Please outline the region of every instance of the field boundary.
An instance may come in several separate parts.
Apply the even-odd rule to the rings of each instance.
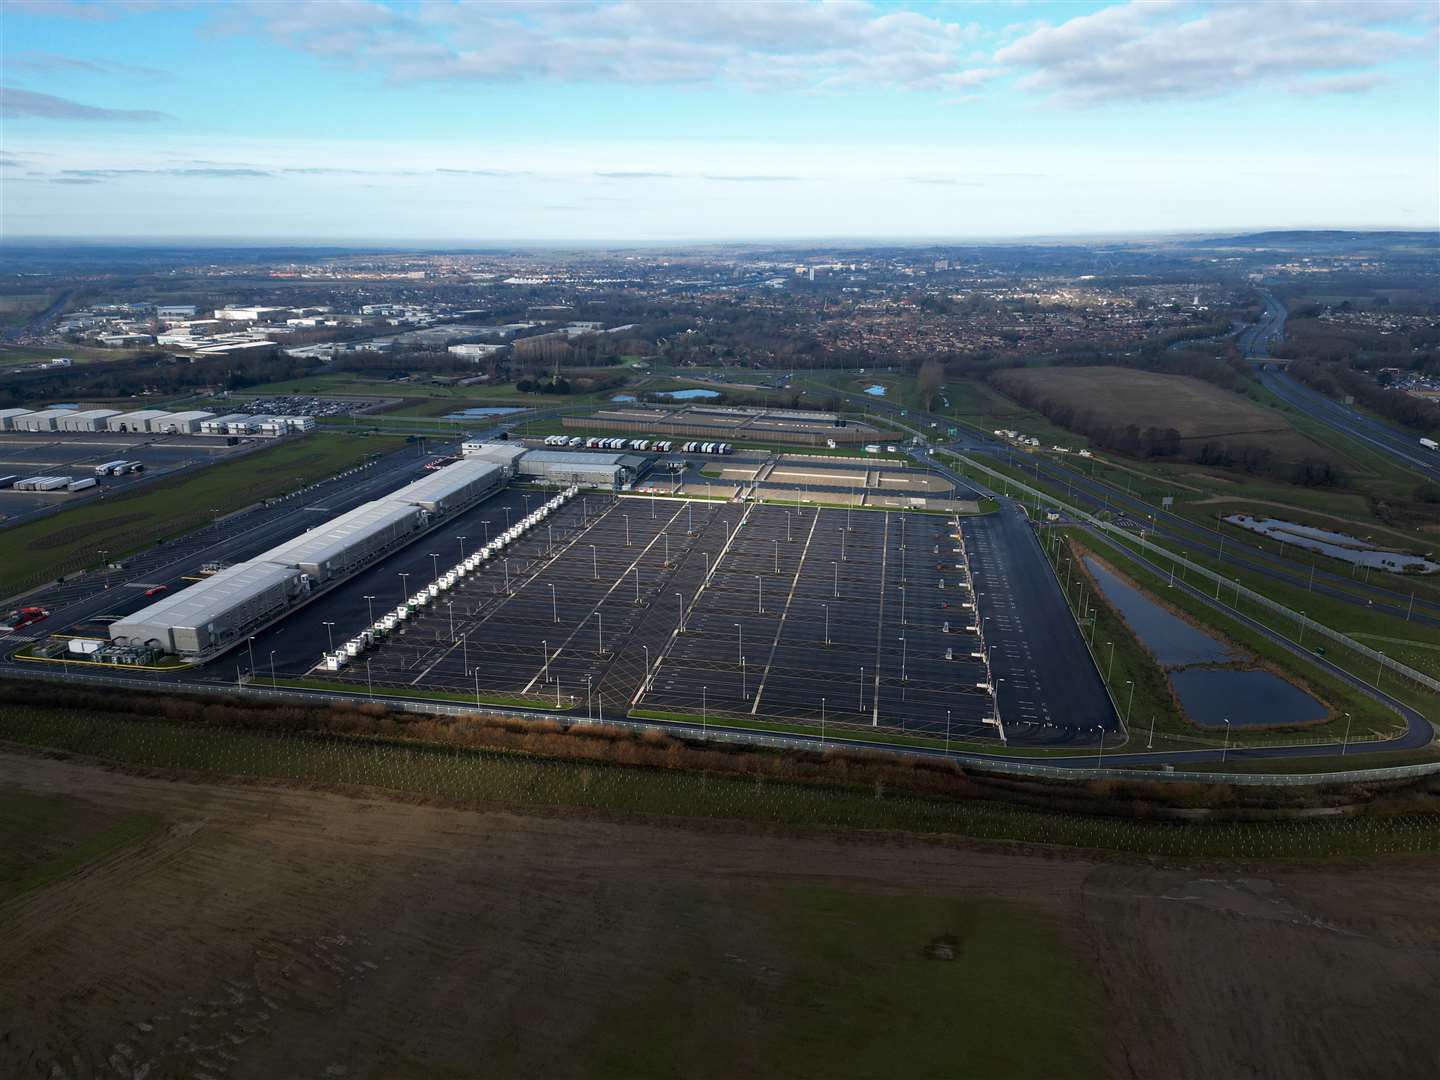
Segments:
[[[1254,786],[1313,786],[1415,778],[1440,773],[1440,761],[1332,772],[1288,773],[1257,773],[1145,770],[1130,766],[1108,768],[1043,764],[961,751],[944,751],[869,744],[830,735],[826,744],[838,749],[864,750],[895,755],[947,759],[997,773],[1044,779],[1145,780]],[[577,726],[619,727],[635,731],[675,732],[678,727],[695,737],[724,742],[766,746],[777,750],[821,751],[819,737],[801,737],[754,731],[727,730],[713,725],[702,732],[696,725],[646,721],[632,717],[600,720],[541,711],[492,707],[480,708],[392,698],[387,704],[403,712],[453,717],[483,715],[528,720],[560,721]],[[316,702],[348,705],[372,703],[365,695],[314,691],[278,690],[254,685],[166,683],[165,688],[184,693],[265,698],[285,703]],[[121,677],[68,673],[40,669],[34,675],[68,682],[137,690],[147,683]]]

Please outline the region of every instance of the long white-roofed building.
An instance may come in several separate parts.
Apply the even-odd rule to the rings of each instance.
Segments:
[[[461,460],[384,497],[365,504],[270,549],[110,624],[110,640],[119,645],[146,646],[194,660],[205,660],[233,646],[318,593],[346,579],[438,524],[501,489],[507,476],[503,467],[487,462]]]
[[[250,562],[234,565],[110,625],[110,640],[131,645],[149,645],[163,652],[196,657],[238,639],[244,634],[286,610],[309,591],[309,583],[300,569],[266,562]]]

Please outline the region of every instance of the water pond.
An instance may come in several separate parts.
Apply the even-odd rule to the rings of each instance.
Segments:
[[[1191,720],[1206,728],[1223,728],[1226,718],[1234,727],[1305,723],[1324,719],[1327,710],[1324,705],[1305,691],[1268,671],[1221,668],[1190,668],[1170,672],[1169,677]]]
[[[621,394],[612,395],[609,401],[620,403],[634,403],[638,400],[635,394]]]
[[[700,388],[690,388],[681,390],[657,392],[655,396],[679,400],[713,399],[721,396],[718,391]]]
[[[1130,628],[1164,668],[1175,692],[1191,721],[1206,728],[1222,728],[1227,718],[1233,727],[1303,724],[1323,719],[1327,712],[1324,704],[1299,687],[1268,671],[1213,666],[1238,659],[1223,641],[1181,619],[1139,589],[1120,578],[1088,555],[1084,561],[1104,597],[1122,614]]]
[[[864,393],[872,396],[881,397],[886,396],[888,390],[885,386],[876,384],[865,388]]]
[[[1153,601],[1142,592],[1113,574],[1107,567],[1087,556],[1085,560],[1087,568],[1098,583],[1105,598],[1120,611],[1128,624],[1163,667],[1180,667],[1196,664],[1224,662],[1235,659],[1224,643],[1192,625]]]

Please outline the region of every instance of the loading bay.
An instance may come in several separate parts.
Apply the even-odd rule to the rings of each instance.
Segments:
[[[1114,723],[1108,698],[1027,520],[994,514],[963,518],[942,514],[589,493],[571,502],[338,672],[320,670],[321,654],[346,639],[547,499],[549,493],[512,488],[333,590],[206,669],[216,678],[250,677],[258,684],[345,684],[354,692],[555,710],[573,715],[617,719],[629,713],[694,722],[852,734],[917,735],[1041,744],[1083,743]]]

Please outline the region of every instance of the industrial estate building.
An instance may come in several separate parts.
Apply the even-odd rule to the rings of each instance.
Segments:
[[[263,625],[306,601],[315,593],[341,581],[445,519],[494,493],[505,484],[506,471],[500,466],[480,459],[454,463],[381,499],[371,501],[323,525],[114,622],[109,629],[111,645],[94,659],[116,663],[135,663],[135,653],[172,653],[188,659],[208,658],[236,644]]]
[[[311,431],[316,427],[315,417],[306,416],[261,416],[246,414],[231,414],[219,417],[206,410],[173,411],[149,409],[124,412],[113,409],[54,408],[41,410],[11,408],[0,411],[0,431],[29,432],[117,432],[128,433],[280,436]]]
[[[566,429],[641,432],[647,435],[677,435],[730,442],[753,442],[824,446],[828,443],[853,444],[884,440],[893,435],[863,422],[844,419],[834,413],[713,406],[691,405],[682,408],[621,407],[605,409],[583,416],[564,416],[561,421]]]
[[[467,442],[462,444],[462,453],[466,459],[489,461],[504,467],[509,475],[542,483],[606,488],[617,490],[628,487],[647,470],[654,459],[643,454],[528,449],[512,443]]]

